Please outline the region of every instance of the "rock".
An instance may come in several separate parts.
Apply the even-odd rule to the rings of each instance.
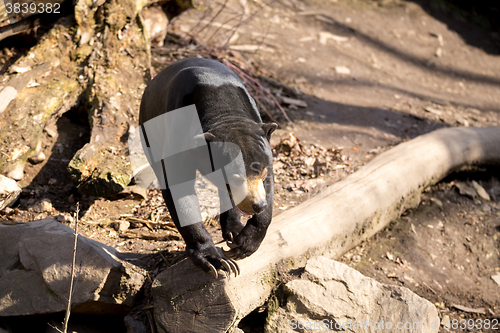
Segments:
[[[459,116],[455,116],[457,117],[457,123],[466,127],[470,126],[469,122],[465,119]]]
[[[48,217],[48,219],[14,225],[0,225],[0,316],[16,316],[51,313],[64,311],[66,307],[70,277],[74,238],[74,230]],[[118,258],[123,255],[114,248],[79,235],[76,258],[76,283],[72,300],[72,313],[101,314],[123,314],[129,312],[145,279],[145,271]]]
[[[477,197],[477,193],[476,190],[464,182],[460,182],[458,181],[454,183],[455,187],[456,187],[459,189],[459,193],[464,196],[468,196],[474,199]]]
[[[46,158],[45,154],[41,151],[39,153],[35,155],[28,158],[28,161],[32,164],[38,164],[44,161]]]
[[[144,187],[137,185],[129,185],[122,191],[110,197],[114,200],[129,197],[135,199],[142,200],[147,198],[147,189]],[[144,169],[138,172],[138,173],[146,171]],[[141,182],[141,185],[147,185],[145,184]],[[136,181],[137,183],[137,179],[136,177]],[[146,170],[149,171],[151,170]],[[135,174],[134,177],[136,176]]]
[[[407,332],[438,332],[439,326],[439,319],[437,310],[433,304],[403,287],[382,284],[341,263],[322,257],[316,257],[308,260],[302,279],[292,280],[285,285],[284,291],[288,296],[286,309],[280,308],[270,315],[265,332],[288,332],[292,331],[309,332],[315,332],[322,329],[327,330],[354,332],[367,332],[394,331],[399,330]]]
[[[162,47],[167,33],[167,29],[169,21],[166,14],[161,7],[157,6],[152,6],[143,8],[142,13],[144,20],[145,25],[148,29],[151,43],[159,47]]]
[[[50,200],[46,198],[43,199],[32,206],[33,211],[37,213],[48,212],[50,212],[54,210],[54,209]]]
[[[442,317],[441,324],[444,328],[448,330],[449,329],[451,328],[451,324],[450,317],[447,315],[445,315]]]
[[[345,66],[335,66],[335,69],[336,73],[340,74],[349,75],[351,72],[349,68]]]
[[[16,98],[18,92],[15,88],[11,86],[7,86],[0,91],[0,114],[2,114],[12,100]]]
[[[319,40],[320,44],[325,45],[326,45],[328,40],[331,39],[337,42],[337,43],[344,42],[348,41],[349,39],[348,37],[336,35],[330,33],[325,31],[323,31],[319,33]]]
[[[442,208],[443,206],[443,205],[442,201],[437,198],[432,197],[431,196],[430,201],[434,203],[439,207]]]
[[[486,309],[484,308],[472,308],[465,306],[464,306],[457,304],[451,304],[451,307],[464,312],[480,314],[486,315]]]
[[[127,331],[127,333],[149,333],[150,331],[143,322],[135,319],[132,315],[129,314],[124,317],[124,321]]]
[[[111,222],[111,226],[118,232],[123,232],[128,230],[130,226],[130,222],[126,221],[117,221],[112,223]]]
[[[52,127],[53,126],[46,125],[46,126],[43,131],[50,137],[55,137],[57,134],[57,129]]]
[[[496,275],[491,276],[492,280],[497,284],[500,286],[500,274],[496,274]]]
[[[6,172],[6,176],[17,181],[22,180],[22,179],[24,176],[24,162],[21,160],[20,160],[10,167]]]
[[[478,183],[474,180],[472,182],[473,189],[474,188],[479,196],[485,200],[490,201],[491,199],[489,195],[483,187]]]
[[[52,217],[53,218],[57,221],[61,223],[63,223],[67,222],[65,217],[63,215],[59,214]]]
[[[16,201],[20,194],[22,190],[19,186],[16,181],[7,177],[0,175],[0,210],[2,210]]]
[[[438,33],[436,33],[430,32],[432,33],[428,33],[432,36],[437,38],[440,46],[444,46],[444,40],[442,35]]]
[[[441,57],[443,53],[443,51],[441,47],[439,47],[436,49],[435,56],[437,57]]]
[[[436,115],[442,115],[443,112],[437,109],[430,106],[429,106],[424,109],[427,112],[432,113]]]

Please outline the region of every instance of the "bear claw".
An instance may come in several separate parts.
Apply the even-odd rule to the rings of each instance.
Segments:
[[[237,246],[237,245],[233,243],[228,241],[227,243],[226,241],[227,246],[231,249],[236,248]]]
[[[227,277],[229,278],[232,271],[231,267],[226,260],[222,259],[221,261],[222,265]],[[236,273],[235,271],[235,275],[236,277]]]
[[[223,252],[226,257],[231,259],[232,258],[236,256],[237,252],[235,249],[236,248],[231,248],[231,250],[227,251],[224,250]]]
[[[210,272],[214,277],[216,279],[218,278],[218,274],[216,269],[215,268],[212,264],[209,264]]]
[[[236,278],[240,273],[239,267],[233,260],[229,259],[226,260],[222,259],[221,262],[223,266],[225,271],[230,274],[233,272]]]
[[[236,276],[240,275],[240,270],[238,265],[234,260],[230,259],[228,259],[229,264],[231,265],[232,269],[235,274],[235,276]]]
[[[221,263],[222,267],[221,268],[224,272],[227,278],[229,278],[232,272],[234,274],[236,278],[239,274],[240,276],[240,269],[238,265],[234,260],[230,259],[221,259]],[[217,270],[213,265],[209,263],[210,274],[211,273],[215,279],[218,279],[219,275]]]

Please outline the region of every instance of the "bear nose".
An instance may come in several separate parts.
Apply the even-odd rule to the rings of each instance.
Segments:
[[[267,201],[263,199],[257,202],[252,204],[252,207],[255,213],[258,214],[262,212],[267,206]]]

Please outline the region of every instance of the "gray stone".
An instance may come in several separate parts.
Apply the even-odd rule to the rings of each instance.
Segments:
[[[301,332],[321,332],[321,320],[313,320],[309,318],[307,314],[298,313],[296,310],[295,305],[289,302],[286,309],[281,307],[277,308],[274,312],[269,314],[267,322],[265,328],[265,333],[278,333]],[[298,329],[299,325],[305,326],[306,323],[318,323],[318,329]],[[326,327],[322,331],[329,331]]]
[[[74,238],[73,230],[51,218],[17,225],[0,225],[0,316],[15,316],[50,313],[64,311],[66,307],[69,287]],[[74,292],[72,299],[72,312],[94,314],[110,313],[117,314],[129,311],[145,279],[144,271],[120,259],[121,254],[114,248],[79,235],[76,258],[76,274]]]
[[[266,332],[313,332],[330,329],[351,332],[378,332],[383,331],[426,332],[438,332],[439,326],[439,320],[437,310],[433,304],[415,294],[407,288],[382,284],[341,263],[322,257],[315,257],[308,261],[302,278],[288,282],[284,288],[287,295],[287,309],[279,308],[270,316],[266,328]]]
[[[237,327],[232,328],[232,332],[231,330],[230,333],[244,333],[244,331]]]
[[[46,158],[45,154],[41,151],[39,153],[35,155],[28,158],[28,161],[32,164],[38,164],[44,161]]]
[[[132,315],[128,314],[128,315],[124,317],[124,321],[127,331],[127,333],[149,333],[150,331],[143,322],[135,319]]]
[[[19,196],[22,190],[19,186],[16,181],[7,177],[0,175],[0,210],[2,210],[6,207],[15,202]]]
[[[167,33],[167,28],[169,21],[167,16],[161,7],[152,6],[150,7],[145,7],[142,12],[144,18],[144,22],[149,31],[151,43],[156,46],[161,47],[164,45],[164,41]]]
[[[500,274],[498,274],[491,276],[491,277],[495,283],[499,285],[500,287]]]
[[[31,207],[32,208],[34,212],[39,213],[46,212],[50,212],[54,210],[54,209],[50,200],[46,198],[44,198]]]
[[[130,222],[126,221],[118,221],[111,223],[111,225],[116,231],[120,232],[124,232],[128,230],[130,226]]]
[[[5,174],[7,177],[17,181],[21,180],[24,176],[24,170],[25,162],[22,161],[24,160],[19,160],[15,162],[14,163]]]

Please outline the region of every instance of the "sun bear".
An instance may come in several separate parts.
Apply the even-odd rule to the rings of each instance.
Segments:
[[[139,125],[143,137],[142,142],[147,157],[160,183],[164,200],[175,224],[186,244],[186,251],[194,263],[217,278],[219,269],[237,275],[240,270],[234,259],[242,259],[255,252],[263,240],[272,218],[273,206],[273,175],[270,137],[278,125],[274,123],[263,123],[255,103],[237,75],[224,65],[216,61],[199,58],[188,58],[174,62],[159,73],[148,85],[144,92],[140,107]],[[231,249],[226,252],[218,250],[203,224],[199,204],[194,185],[197,171],[218,186],[220,206],[220,221],[223,238]],[[252,215],[245,226],[240,222],[241,214]]]

